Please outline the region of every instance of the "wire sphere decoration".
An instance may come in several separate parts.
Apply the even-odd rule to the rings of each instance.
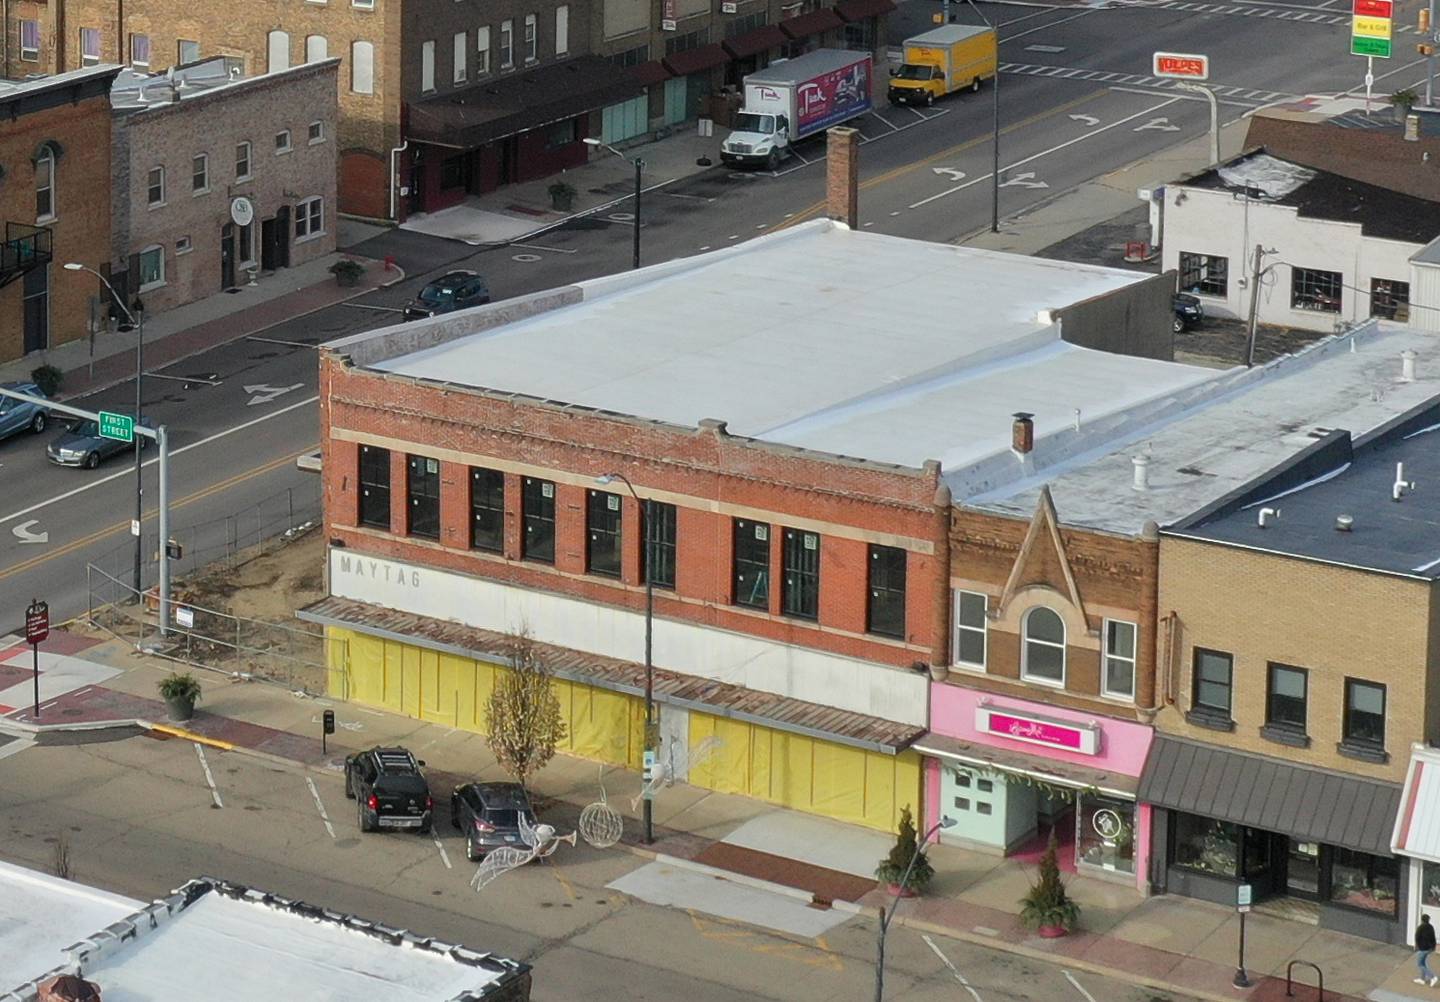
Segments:
[[[624,829],[623,816],[603,799],[588,805],[581,812],[578,825],[580,836],[591,846],[598,849],[608,849],[620,842]]]

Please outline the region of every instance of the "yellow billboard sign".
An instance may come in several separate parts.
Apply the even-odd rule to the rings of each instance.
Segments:
[[[1356,36],[1388,39],[1392,38],[1392,20],[1388,18],[1355,15],[1352,20],[1352,34]]]

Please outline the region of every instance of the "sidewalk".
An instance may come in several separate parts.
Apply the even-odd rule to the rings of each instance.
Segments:
[[[346,254],[334,253],[293,268],[282,269],[262,278],[256,286],[242,285],[235,293],[222,293],[145,318],[144,364],[147,370],[158,369],[197,353],[401,281],[406,275],[398,266],[387,271],[384,263]],[[33,369],[48,363],[65,374],[57,400],[91,393],[134,377],[136,333],[107,332],[95,335],[93,357],[90,338],[83,337],[53,348],[0,364],[0,382],[29,379]],[[340,287],[327,269],[343,257],[351,257],[367,266],[355,287]],[[66,280],[95,281],[94,276],[84,275]]]
[[[592,151],[591,159],[584,165],[536,180],[510,184],[491,192],[467,197],[461,204],[435,212],[412,214],[400,228],[477,245],[507,243],[548,230],[571,219],[593,214],[614,206],[616,212],[634,212],[624,201],[633,196],[635,175],[632,157],[643,159],[642,188],[647,191],[699,173],[718,163],[719,144],[727,130],[717,126],[712,137],[700,137],[694,122],[683,124],[664,139],[632,142],[617,147],[626,157],[617,156],[602,148]],[[577,189],[573,204],[567,212],[554,210],[548,188],[561,180]],[[713,163],[704,166],[695,162],[704,155]]]
[[[1176,896],[1143,899],[1128,885],[1070,874],[1069,889],[1082,908],[1081,930],[1059,940],[1042,940],[1018,925],[1018,902],[1031,877],[1027,867],[985,854],[937,844],[929,851],[938,876],[924,897],[901,904],[897,924],[1196,998],[1276,1002],[1285,998],[1285,966],[1292,958],[1315,962],[1326,972],[1326,999],[1340,1001],[1415,1002],[1410,952],[1256,912],[1247,921],[1247,967],[1257,986],[1243,992],[1232,987],[1238,919],[1231,909]],[[687,894],[685,880],[710,896],[681,903],[727,917],[811,937],[862,912],[870,915],[892,901],[874,886],[873,867],[892,842],[889,836],[734,796],[677,784],[660,792],[655,803],[656,842],[645,847],[633,802],[638,776],[590,761],[558,755],[532,783],[543,817],[563,830],[576,826],[582,807],[601,799],[601,782],[608,784],[607,802],[626,818],[621,848],[654,861],[614,882],[617,889],[640,896],[666,879],[670,896]],[[463,778],[503,779],[480,735],[354,705],[304,698],[274,686],[203,672],[203,707],[186,726],[168,726],[155,685],[172,667],[161,659],[138,655],[124,642],[57,630],[42,652],[41,719],[38,725],[27,709],[9,711],[0,728],[33,737],[37,731],[139,723],[162,736],[190,739],[283,764],[337,772],[347,752],[377,744],[403,744],[426,758],[432,783],[442,791]],[[32,678],[28,649],[0,644],[0,701],[28,706]],[[334,707],[340,727],[325,755],[320,742],[321,707]],[[743,910],[743,895],[768,890],[764,910]],[[1303,986],[1292,997],[1309,1002],[1317,994]],[[715,893],[717,885],[736,888],[729,895]]]

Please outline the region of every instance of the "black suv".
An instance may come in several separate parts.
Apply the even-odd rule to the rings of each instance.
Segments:
[[[1201,301],[1197,296],[1185,293],[1175,293],[1172,298],[1173,320],[1173,331],[1178,334],[1200,325],[1204,319],[1204,313]]]
[[[406,320],[421,319],[489,303],[490,295],[485,281],[477,272],[466,270],[457,270],[448,273],[424,287],[419,296],[405,306],[403,315]]]
[[[507,782],[483,782],[467,784],[455,789],[451,797],[452,823],[465,835],[467,858],[472,861],[480,860],[491,850],[506,845],[525,846],[520,834],[519,819],[522,814],[533,829],[536,819],[526,792],[519,784]]]
[[[423,834],[431,831],[433,804],[428,785],[420,770],[426,763],[418,760],[407,749],[378,747],[346,757],[345,763],[346,797],[357,800],[358,825],[362,832],[391,828],[416,830]]]

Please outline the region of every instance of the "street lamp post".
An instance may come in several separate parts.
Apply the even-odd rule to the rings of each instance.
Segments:
[[[643,571],[645,578],[645,641],[644,645],[645,687],[645,752],[652,752],[653,706],[653,664],[652,660],[654,591],[653,584],[653,533],[652,504],[650,499],[641,499],[629,479],[621,473],[608,473],[596,478],[598,484],[607,485],[617,480],[625,485],[638,505],[643,508]],[[643,828],[645,844],[654,844],[652,799],[647,794],[643,801]]]
[[[883,1002],[885,953],[885,940],[888,929],[902,899],[902,895],[897,895],[888,912],[881,908],[878,936],[875,987],[875,1002]],[[915,852],[912,856],[902,876],[898,887],[903,890],[914,867],[930,839],[938,830],[951,828],[955,823],[954,819],[948,816],[942,816],[919,840]]]
[[[94,275],[107,290],[130,324],[137,331],[135,382],[135,392],[136,400],[134,417],[136,424],[140,423],[142,406],[143,348],[143,306],[138,320],[105,277],[94,269],[77,262],[68,262],[63,265],[64,270],[75,272],[84,271]],[[134,440],[135,499],[136,503],[135,522],[138,527],[143,521],[143,494],[141,440],[137,435]],[[137,601],[143,600],[143,535],[137,532],[135,538],[133,578]]]
[[[640,221],[642,186],[642,174],[645,163],[640,157],[630,158],[613,147],[594,137],[587,137],[583,140],[586,145],[605,149],[624,160],[632,162],[635,170],[634,177],[634,191],[633,250],[632,269],[641,268],[640,236]]]
[[[993,22],[980,11],[974,0],[967,0],[972,9],[985,25],[995,33],[997,50],[996,54],[997,64],[992,83],[992,208],[991,233],[999,233],[999,212],[998,205],[1000,181],[1000,134],[999,89],[1000,72],[999,67],[999,46],[1000,40],[997,29]]]

